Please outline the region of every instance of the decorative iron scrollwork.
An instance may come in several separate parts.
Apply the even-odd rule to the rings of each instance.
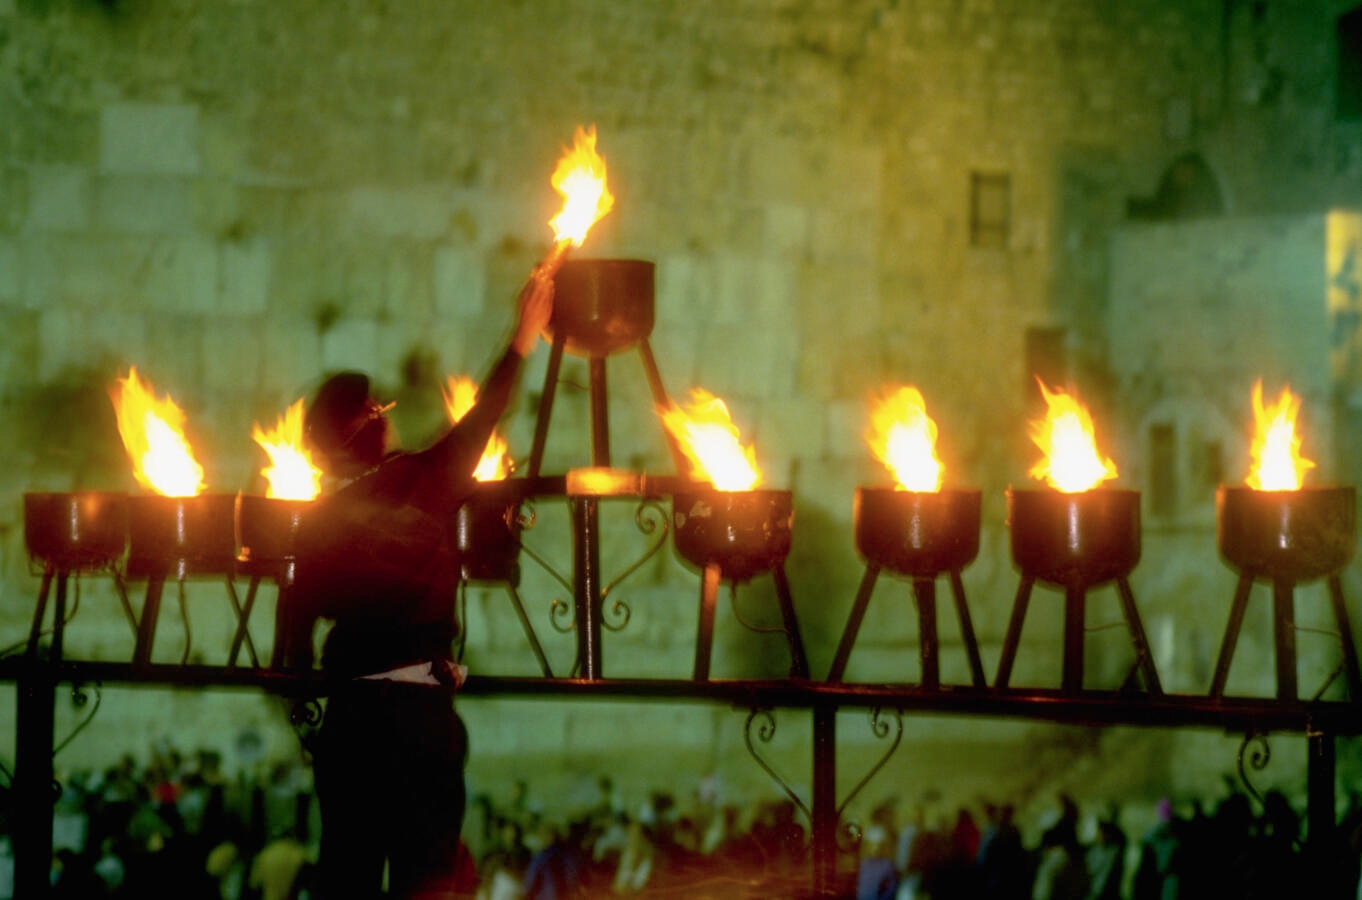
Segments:
[[[658,500],[650,499],[641,502],[635,512],[634,520],[637,528],[643,535],[652,535],[660,531],[655,540],[648,546],[640,557],[627,567],[601,590],[601,598],[603,605],[612,591],[636,572],[658,553],[666,543],[670,530],[670,518]],[[617,599],[602,608],[603,615],[602,626],[608,630],[618,632],[628,625],[632,610],[626,602]],[[614,616],[617,621],[612,622],[607,616]]]
[[[323,712],[320,702],[315,698],[306,698],[295,701],[291,706],[289,716],[291,724],[296,728],[313,728],[321,724]]]
[[[1270,762],[1271,752],[1267,735],[1255,732],[1249,732],[1245,736],[1237,754],[1237,763],[1239,778],[1251,796],[1258,802],[1259,806],[1263,806],[1263,797],[1252,783],[1247,774],[1246,767],[1256,772],[1262,772]],[[1251,745],[1256,745],[1251,749]]]
[[[749,714],[744,726],[744,739],[748,752],[757,763],[779,786],[785,794],[808,819],[812,823],[813,818],[810,809],[793,791],[786,782],[762,756],[757,750],[753,741],[753,724],[761,719],[756,729],[756,735],[762,744],[768,744],[773,739],[776,729],[776,721],[770,709],[764,708],[754,708]]]
[[[94,694],[95,702],[86,715],[61,742],[54,747],[53,753],[54,757],[73,741],[90,723],[98,711],[102,702],[102,694],[99,683],[94,683],[90,689]],[[89,704],[89,695],[84,684],[77,682],[72,684],[71,691],[71,701],[73,708],[82,709]]]
[[[903,719],[901,710],[893,710],[894,736],[888,749],[849,793],[837,808],[837,815],[840,820],[844,810],[859,793],[888,762],[900,745],[903,734]],[[871,731],[875,738],[881,740],[885,739],[890,733],[890,724],[882,719],[882,708],[876,707],[871,711],[870,720]]]

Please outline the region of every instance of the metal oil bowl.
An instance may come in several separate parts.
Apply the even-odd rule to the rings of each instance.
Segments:
[[[1217,490],[1217,544],[1222,557],[1241,573],[1268,579],[1295,582],[1311,580],[1338,572],[1348,564],[1354,552],[1356,507],[1354,487],[1325,487],[1283,491],[1262,491],[1243,486],[1236,487],[1222,486]]]
[[[1007,493],[1012,559],[1022,573],[1052,584],[1078,588],[1091,587],[1128,575],[1140,561],[1141,549],[1140,493],[1132,490],[1098,488],[1083,492],[1065,493],[1050,489],[1010,489]]]
[[[109,565],[123,556],[128,541],[128,496],[121,492],[78,491],[74,492],[33,492],[24,494],[25,547],[30,557],[57,569],[72,571]]]
[[[629,348],[650,336],[654,323],[654,287],[655,265],[649,261],[626,259],[570,259],[564,261],[554,277],[554,307],[549,325],[550,336],[562,336],[566,352],[579,356],[601,358]]]
[[[854,508],[855,541],[858,550],[867,561],[900,574],[916,577],[932,577],[945,572],[960,570],[973,561],[979,550],[981,519],[981,493],[976,490],[948,490],[937,492],[902,491],[891,488],[858,487],[855,495]]]
[[[774,490],[725,491],[709,488],[675,493],[673,499],[674,540],[677,553],[685,560],[700,568],[717,565],[726,579],[739,584],[784,562],[790,552],[793,518],[792,492]]]

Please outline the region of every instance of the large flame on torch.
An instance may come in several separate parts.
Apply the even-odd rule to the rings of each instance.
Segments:
[[[284,415],[279,417],[273,430],[267,432],[257,423],[253,423],[252,438],[269,456],[271,464],[261,470],[268,483],[266,497],[289,500],[313,500],[320,492],[322,471],[312,463],[311,455],[304,447],[304,399],[299,399],[290,406]]]
[[[1314,462],[1301,456],[1299,452],[1301,440],[1296,431],[1296,418],[1302,400],[1284,386],[1275,404],[1264,406],[1261,379],[1254,384],[1252,399],[1255,422],[1255,433],[1251,448],[1253,466],[1246,482],[1253,490],[1300,490],[1305,472],[1316,466]]]
[[[741,491],[753,489],[761,481],[761,474],[756,465],[754,447],[742,445],[739,432],[733,423],[726,404],[718,397],[701,388],[695,388],[690,391],[690,405],[684,407],[673,402],[656,410],[664,425],[675,438],[692,466],[692,470],[720,491]]]
[[[872,411],[866,438],[872,452],[896,477],[898,490],[938,492],[943,480],[943,467],[935,452],[937,426],[927,414],[922,393],[913,386],[904,386],[880,398]]]
[[[501,480],[508,477],[511,469],[508,443],[495,429],[490,436],[474,473],[474,478],[479,481]],[[474,407],[477,398],[478,385],[468,376],[449,376],[443,391],[446,410],[451,423],[457,423]]]
[[[555,246],[538,268],[543,277],[552,277],[570,248],[581,246],[594,223],[607,214],[613,206],[614,198],[608,188],[605,161],[596,151],[596,130],[594,125],[586,129],[579,126],[574,133],[574,147],[565,150],[551,177],[551,185],[563,198],[563,207],[548,223],[554,233]]]
[[[130,367],[128,377],[117,379],[108,391],[115,409],[118,428],[126,450],[133,464],[133,474],[139,484],[166,496],[177,497],[197,496],[204,489],[203,470],[196,460],[183,433],[185,415],[169,397],[157,398],[151,384],[140,379],[135,367]]]
[[[1096,448],[1093,423],[1087,409],[1074,398],[1060,391],[1050,391],[1040,378],[1036,378],[1047,406],[1046,419],[1031,421],[1029,429],[1031,438],[1046,455],[1027,472],[1032,477],[1044,480],[1053,487],[1064,493],[1077,493],[1095,488],[1103,481],[1117,477],[1117,470],[1112,460],[1101,457]]]

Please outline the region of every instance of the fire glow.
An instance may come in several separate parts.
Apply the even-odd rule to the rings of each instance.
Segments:
[[[1314,462],[1301,456],[1299,452],[1301,440],[1296,431],[1296,419],[1302,400],[1284,387],[1275,403],[1264,406],[1261,379],[1254,384],[1252,400],[1255,423],[1255,432],[1251,448],[1252,468],[1246,482],[1252,489],[1267,491],[1300,490],[1305,472],[1316,466]]]
[[[591,227],[612,209],[615,200],[608,187],[605,161],[596,151],[596,131],[594,125],[589,128],[577,127],[574,136],[574,147],[565,150],[551,177],[552,188],[563,197],[563,207],[548,223],[554,233],[555,247],[541,264],[538,270],[546,277],[552,277],[570,249],[582,245]]]
[[[1117,477],[1117,470],[1111,459],[1104,459],[1097,451],[1092,420],[1086,408],[1074,398],[1060,391],[1052,391],[1037,377],[1047,408],[1046,419],[1031,421],[1029,430],[1031,439],[1046,455],[1027,472],[1032,477],[1046,481],[1052,487],[1064,493],[1078,493],[1093,489],[1103,481]]]
[[[268,482],[266,497],[289,500],[313,500],[320,494],[321,470],[314,465],[303,444],[304,400],[299,398],[278,420],[273,430],[267,432],[257,423],[253,423],[252,438],[267,453],[271,464],[261,470]]]
[[[924,399],[919,389],[906,385],[880,398],[871,413],[871,422],[866,438],[872,452],[896,477],[898,491],[938,492],[943,480],[943,468],[935,450],[938,428],[926,412]]]
[[[140,379],[135,367],[130,367],[128,376],[117,380],[108,390],[116,412],[118,428],[126,450],[133,464],[133,474],[139,484],[165,496],[178,497],[196,496],[204,490],[203,470],[197,461],[183,432],[186,416],[169,397],[157,398],[151,384]]]
[[[511,467],[507,442],[495,429],[490,436],[474,473],[474,478],[479,481],[502,480],[509,476]],[[478,387],[475,382],[466,376],[449,376],[443,392],[446,411],[452,424],[459,422],[476,403]]]
[[[734,425],[725,402],[702,388],[694,388],[690,393],[690,405],[684,408],[674,402],[657,410],[665,427],[675,438],[692,466],[692,471],[721,491],[748,491],[760,484],[761,474],[756,464],[753,446],[742,446],[739,431]]]

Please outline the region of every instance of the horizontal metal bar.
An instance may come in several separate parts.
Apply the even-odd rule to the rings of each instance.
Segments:
[[[565,698],[595,701],[647,699],[672,702],[717,703],[741,708],[770,707],[805,708],[882,707],[920,714],[1024,719],[1090,726],[1201,727],[1248,733],[1323,731],[1339,735],[1362,735],[1362,704],[1343,701],[1286,701],[1275,698],[1212,697],[1174,693],[1158,696],[1092,691],[1074,693],[1051,690],[950,686],[929,690],[916,685],[832,683],[802,679],[746,680],[589,679],[480,676],[474,675],[457,692],[470,698]],[[34,665],[53,674],[58,681],[155,688],[256,689],[285,696],[322,696],[356,688],[355,682],[311,674],[216,666],[65,661],[55,666],[18,657],[0,660],[0,682],[19,682]]]

